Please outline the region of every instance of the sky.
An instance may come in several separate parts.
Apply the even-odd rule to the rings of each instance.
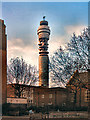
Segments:
[[[89,2],[89,0],[0,0],[3,2]]]
[[[70,41],[71,37],[71,35],[75,32],[78,36],[84,28],[88,26],[88,2],[2,2],[2,16],[0,16],[0,18],[4,19],[6,26],[7,40],[8,62],[9,64],[9,60],[14,57],[20,57],[22,56],[27,63],[33,65],[37,66],[38,69],[38,41],[37,30],[42,19],[45,14],[46,17],[46,21],[47,19],[51,32],[49,42],[49,58],[51,58],[51,57],[55,51],[56,50],[60,47],[58,46],[65,46],[66,43]]]

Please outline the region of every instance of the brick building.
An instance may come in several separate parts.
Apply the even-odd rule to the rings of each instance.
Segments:
[[[7,84],[7,103],[15,103],[15,101],[13,101],[13,98],[15,98],[16,100],[16,104],[21,103],[19,102],[21,99],[26,101],[27,99],[27,106],[32,106],[30,105],[36,106],[40,106],[51,105],[55,106],[59,105],[57,106],[62,106],[67,104],[67,98],[68,92],[66,88],[57,87],[55,88],[49,88],[37,86],[33,86],[25,85],[20,85],[21,88],[23,86],[23,90],[22,90],[20,98],[17,97],[19,96],[16,96],[15,92],[15,88],[11,85],[13,84],[9,84],[8,86]],[[14,84],[14,86],[16,85],[18,84]],[[18,98],[18,101],[17,99]]]
[[[43,106],[47,105],[60,106],[65,106],[69,105],[79,107],[87,107],[88,105],[88,72],[78,73],[78,71],[75,71],[73,75],[72,75],[70,80],[68,82],[66,86],[66,88],[57,87],[53,88],[49,88],[42,86],[34,86],[24,85],[20,85],[21,89],[22,88],[24,89],[22,90],[20,98],[18,98],[18,96],[15,95],[15,88],[13,87],[12,86],[18,85],[16,84],[11,85],[13,84],[11,84],[7,85],[7,102],[10,103],[15,103],[15,101],[13,101],[14,97],[16,99],[16,103],[16,104],[20,103],[21,100],[24,101],[25,104],[27,104],[27,106]],[[17,101],[17,97],[18,99]]]
[[[33,100],[31,104],[35,106],[41,106],[50,105],[57,106],[55,105],[61,106],[65,105],[67,101],[66,97],[67,99],[67,89],[63,88],[58,88],[60,87],[55,88],[51,88],[41,87],[34,87],[32,90],[32,94]]]
[[[0,69],[0,80],[1,78],[0,83],[1,81],[0,86],[1,84],[0,89],[0,95],[2,99],[2,104],[6,103],[6,99],[7,95],[6,91],[7,85],[7,39],[6,41],[7,38],[5,29],[6,27],[4,23],[4,22],[5,21],[0,19],[0,66],[1,64]]]
[[[88,88],[88,76],[87,72],[83,73],[78,73],[78,71],[75,71],[68,83],[67,82],[66,88],[57,87],[53,88],[49,88],[49,66],[48,61],[49,63],[48,48],[48,43],[50,32],[49,25],[48,27],[48,22],[43,19],[44,20],[40,22],[40,25],[37,31],[38,36],[39,40],[39,76],[39,85],[40,86],[19,85],[21,84],[11,84],[7,85],[7,103],[20,104],[20,103],[25,104],[27,104],[27,106],[32,106],[30,105],[37,106],[44,106],[48,105],[59,106],[64,106],[71,105],[83,107],[81,106],[87,106],[88,104],[87,96]],[[19,87],[20,92],[19,94],[17,90]],[[5,80],[7,79],[4,79],[4,82],[6,85]],[[6,41],[6,37],[4,35],[5,39]],[[6,47],[5,50],[6,52]],[[17,86],[17,89],[15,89],[16,88]],[[3,73],[5,73],[4,71]],[[4,33],[5,35],[5,32]]]
[[[88,105],[88,72],[86,72],[80,73],[76,70],[72,76],[71,77],[71,78],[67,84],[67,88],[70,93],[69,94],[69,98],[68,96],[69,100],[68,98],[69,103],[73,104],[74,106],[81,107],[87,107]]]
[[[30,89],[29,91],[29,86],[28,85],[24,85],[18,84],[20,85],[14,84],[8,84],[7,87],[7,103],[20,104],[27,104],[28,102],[30,92],[29,94]],[[20,98],[17,93],[18,92],[16,88],[17,88],[17,85],[20,89],[19,93],[20,91]]]

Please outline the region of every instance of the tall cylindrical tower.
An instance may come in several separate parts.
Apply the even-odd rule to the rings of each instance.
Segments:
[[[39,86],[44,86],[48,87],[49,85],[49,61],[48,52],[49,54],[48,49],[48,42],[50,33],[50,29],[49,28],[48,23],[45,19],[45,15],[43,18],[43,21],[40,21],[40,25],[37,31],[39,42],[38,46],[39,44]]]

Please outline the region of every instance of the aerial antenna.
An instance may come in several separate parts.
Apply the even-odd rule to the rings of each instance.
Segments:
[[[43,21],[45,21],[45,17],[47,16],[43,16]]]

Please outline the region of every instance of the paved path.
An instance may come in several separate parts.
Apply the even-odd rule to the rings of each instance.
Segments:
[[[7,116],[6,118],[6,116],[1,119],[3,120],[30,120],[29,117],[21,116],[23,117],[19,117],[13,116],[15,117]],[[87,118],[82,118],[78,119],[74,118],[52,118],[48,119],[42,119],[45,120],[87,120]],[[43,120],[41,119],[31,119],[34,120]]]
[[[4,116],[3,115],[2,120],[29,120],[29,117],[25,116]]]
[[[87,120],[88,118],[88,112],[84,112],[80,111],[82,112],[74,111],[76,112],[72,112],[68,111],[70,112],[55,112],[49,113],[49,119],[42,119],[44,120]],[[2,116],[4,117],[0,120],[30,120],[29,116]],[[31,120],[43,120],[40,118],[42,118],[42,114],[40,113],[36,114],[32,114],[34,115],[31,117],[35,118]],[[43,115],[43,118],[45,118],[45,115]]]

